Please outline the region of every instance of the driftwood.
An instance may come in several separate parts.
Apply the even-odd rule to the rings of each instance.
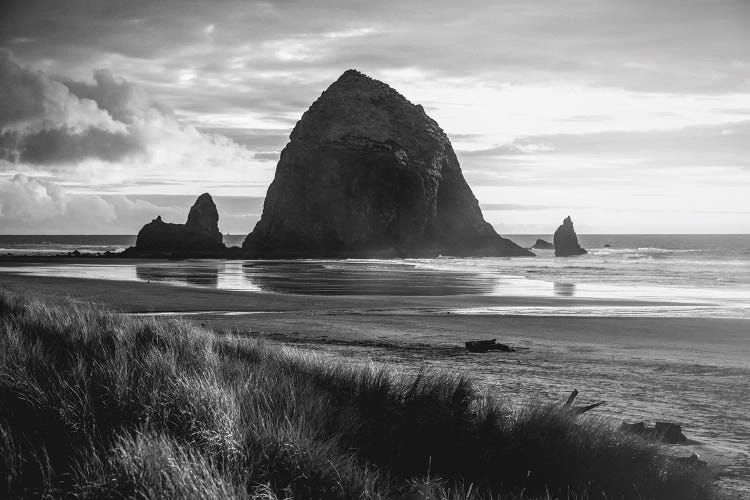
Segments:
[[[576,414],[582,414],[596,408],[605,404],[607,402],[603,401],[598,402],[593,404],[580,407],[574,408]]]
[[[688,441],[687,437],[683,433],[679,424],[668,422],[656,422],[653,427],[647,425],[644,421],[633,423],[623,422],[620,427],[621,431],[639,435],[649,438],[654,439],[670,444],[675,444],[684,443]]]
[[[498,343],[495,338],[490,340],[483,340],[469,341],[465,342],[465,346],[468,352],[483,353],[490,351],[515,352],[517,349],[506,344]]]
[[[582,414],[605,404],[605,401],[601,401],[596,403],[584,406],[576,407],[571,409],[578,415]],[[567,408],[571,408],[572,405],[579,393],[578,391],[574,389],[569,396],[564,406]]]
[[[674,444],[687,443],[688,439],[682,432],[680,425],[672,422],[655,422],[654,427],[648,426],[644,421],[634,423],[622,422],[620,430],[624,432],[640,435],[649,438],[658,440],[665,443]],[[579,393],[578,390],[573,389],[564,405],[565,408],[570,408],[578,415],[582,414],[605,404],[607,402],[603,401],[584,406],[572,407],[572,406]],[[687,465],[694,465],[701,466],[706,464],[698,459],[698,455],[693,456],[680,458],[677,460],[683,462]]]
[[[575,399],[579,393],[575,388],[571,393],[566,402],[565,405],[567,407],[571,406]]]

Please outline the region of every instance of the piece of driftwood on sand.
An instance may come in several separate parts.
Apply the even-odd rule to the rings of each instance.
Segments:
[[[573,407],[572,410],[578,415],[585,413],[596,408],[605,404],[605,401],[602,401],[588,405],[577,407]],[[569,396],[564,406],[568,408],[571,408],[574,401],[579,393],[575,388]]]
[[[679,444],[688,442],[687,438],[682,432],[681,425],[670,422],[655,422],[654,426],[648,426],[644,421],[632,423],[623,422],[620,427],[622,431],[648,437],[670,444]]]
[[[515,352],[517,349],[506,344],[498,343],[496,339],[489,340],[478,340],[465,342],[466,349],[470,352],[482,353],[490,351]]]

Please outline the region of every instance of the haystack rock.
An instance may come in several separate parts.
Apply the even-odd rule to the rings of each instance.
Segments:
[[[222,235],[218,228],[218,222],[219,218],[216,206],[208,192],[200,195],[190,210],[185,224],[165,223],[159,216],[142,228],[138,234],[135,246],[125,251],[126,255],[139,256],[170,257],[219,257],[225,249]]]
[[[554,245],[551,243],[545,240],[541,239],[537,239],[535,243],[533,244],[531,248],[534,249],[554,249]]]
[[[274,179],[268,190],[261,219],[243,243],[243,248],[249,256],[272,258],[321,257],[492,256],[526,256],[534,254],[497,234],[483,218],[480,208],[461,172],[456,156],[446,135],[419,105],[414,105],[389,86],[354,70],[348,70],[321,95],[303,115],[290,135],[290,141],[281,153]]]
[[[555,256],[562,257],[581,255],[588,252],[580,246],[574,228],[571,218],[569,216],[564,219],[563,224],[559,226],[554,235],[553,239],[555,252]]]

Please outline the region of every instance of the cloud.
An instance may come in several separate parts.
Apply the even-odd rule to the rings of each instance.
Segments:
[[[0,180],[0,229],[6,233],[26,233],[31,228],[38,233],[58,232],[62,223],[64,227],[74,220],[82,232],[95,232],[114,222],[117,217],[114,207],[97,196],[71,196],[54,183],[41,179],[37,179],[18,174],[8,180]]]
[[[99,108],[107,112],[114,120],[127,124],[132,124],[141,119],[144,112],[152,108],[163,114],[171,116],[171,111],[155,102],[139,87],[128,81],[116,79],[109,69],[98,69],[93,72],[94,84],[65,79],[64,84],[71,93],[82,99],[89,99],[95,102]]]
[[[139,109],[123,99],[131,94],[125,84],[113,88],[114,80],[108,72],[96,72],[98,86],[76,85],[81,89],[90,91],[76,95],[69,86],[53,79],[40,72],[24,68],[14,61],[8,52],[0,51],[0,119],[0,158],[18,163],[47,164],[71,164],[90,157],[111,161],[119,160],[129,155],[143,153],[145,148],[141,141],[137,130],[128,129],[135,123],[134,114]]]
[[[200,132],[212,135],[219,135],[227,137],[236,143],[244,146],[250,150],[254,151],[265,152],[271,150],[279,152],[288,141],[291,128],[285,129],[272,129],[239,127],[196,127]]]
[[[204,191],[218,180],[234,179],[236,188],[252,185],[259,181],[266,186],[269,175],[253,157],[253,152],[223,135],[200,130],[179,120],[172,111],[152,99],[139,87],[131,82],[117,78],[108,70],[95,70],[91,82],[56,79],[42,72],[22,67],[4,51],[0,51],[0,158],[0,171],[12,171],[30,174],[53,174],[61,181],[90,187],[101,185],[118,185],[163,186],[172,179],[180,184],[205,184]]]
[[[185,222],[190,206],[195,202],[197,195],[105,195],[73,192],[49,179],[18,174],[0,180],[0,234],[136,234],[143,225],[159,215],[167,222]],[[214,197],[220,216],[220,227],[222,231],[237,234],[247,234],[259,219],[263,204],[263,197]]]
[[[626,131],[612,131],[576,134],[554,134],[520,137],[509,143],[486,149],[458,152],[460,157],[488,160],[511,159],[554,159],[577,157],[597,158],[604,161],[613,159],[631,161],[631,165],[646,163],[652,168],[658,167],[667,168],[697,166],[706,167],[719,167],[736,166],[750,168],[750,120],[705,126],[694,126],[668,130]]]
[[[543,210],[548,210],[558,208],[553,206],[548,205],[513,203],[482,203],[481,206],[482,210],[489,211],[510,211]]]
[[[71,93],[65,85],[46,76],[40,72],[32,71],[22,67],[12,59],[9,52],[0,49],[0,90],[2,97],[0,101],[0,128],[1,132],[33,133],[65,126],[74,134],[94,127],[110,133],[124,132],[125,127],[116,121],[105,111],[99,108],[96,102],[89,99],[80,99]]]
[[[537,1],[532,4],[523,0],[470,0],[459,4],[451,0],[433,0],[428,10],[419,2],[385,0],[376,3],[327,0],[312,2],[280,2],[228,0],[208,3],[191,0],[134,0],[114,6],[82,0],[9,2],[0,21],[0,42],[31,63],[46,61],[56,72],[85,73],[90,65],[109,66],[113,60],[156,90],[157,82],[183,83],[176,89],[163,88],[159,97],[180,99],[179,109],[204,103],[202,96],[191,99],[190,94],[202,89],[216,97],[250,96],[267,99],[267,109],[286,107],[301,99],[308,104],[321,84],[352,65],[380,77],[385,71],[408,68],[418,69],[434,78],[464,77],[515,83],[562,81],[647,91],[720,93],[747,90],[750,3],[745,1],[665,0],[661,2],[604,0]],[[305,83],[317,82],[312,89]]]
[[[553,147],[543,143],[533,141],[533,138],[521,138],[510,143],[501,145],[491,148],[475,150],[461,150],[456,152],[464,158],[482,157],[494,157],[523,155],[545,153],[553,151]]]
[[[272,161],[276,161],[280,158],[278,157],[280,156],[278,152],[257,152],[259,153],[255,153],[254,158],[258,160]]]
[[[45,165],[74,164],[81,160],[93,157],[108,161],[117,161],[131,154],[143,153],[142,144],[132,135],[121,133],[112,133],[96,128],[90,128],[84,131],[77,132],[66,125],[52,129],[43,129],[33,133],[9,132],[0,134],[0,158],[17,162],[22,162]]]

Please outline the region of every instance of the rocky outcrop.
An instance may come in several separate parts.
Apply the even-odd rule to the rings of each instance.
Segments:
[[[200,195],[190,210],[185,224],[166,223],[159,216],[144,226],[138,234],[135,246],[126,250],[124,255],[139,257],[145,256],[156,257],[186,258],[193,257],[222,257],[225,250],[222,235],[218,228],[219,215],[211,196],[207,193]]]
[[[531,249],[554,249],[554,245],[551,243],[545,240],[541,239],[537,239],[535,243],[532,245]]]
[[[564,219],[563,224],[558,227],[554,234],[553,241],[555,252],[555,256],[564,257],[586,254],[588,252],[580,246],[578,240],[577,236],[574,230],[573,223],[569,216]]]
[[[516,352],[517,349],[506,344],[498,343],[495,338],[490,340],[467,341],[465,344],[467,351],[475,353],[485,353],[491,351],[512,352]]]
[[[261,219],[245,240],[243,248],[250,256],[273,258],[316,257],[390,257],[450,255],[459,256],[511,256],[534,255],[509,240],[500,237],[484,219],[478,204],[463,176],[455,154],[446,135],[419,105],[414,105],[389,86],[350,69],[328,88],[303,115],[290,135],[290,141],[281,153],[274,179],[268,190]]]
[[[681,425],[670,422],[656,422],[653,427],[648,426],[644,421],[633,423],[623,422],[620,427],[620,431],[639,435],[671,444],[677,444],[686,443],[688,440],[682,431]]]

